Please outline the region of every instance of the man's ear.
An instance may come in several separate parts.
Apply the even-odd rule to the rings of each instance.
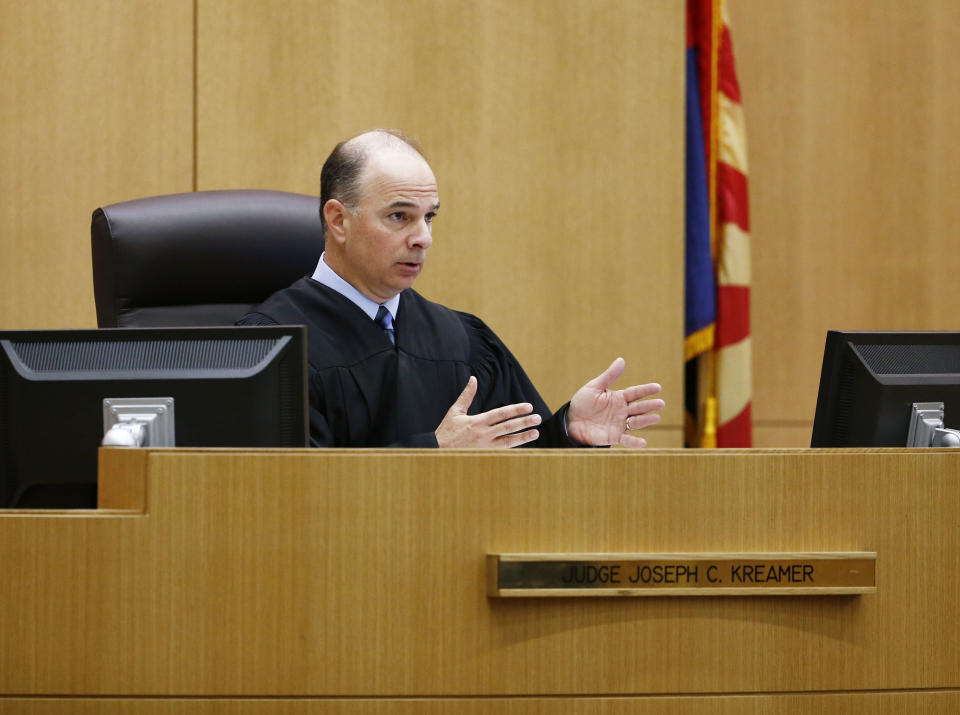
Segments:
[[[345,224],[349,221],[350,215],[346,205],[335,199],[329,199],[323,207],[323,214],[327,229],[326,236],[326,240],[332,239],[338,243],[342,244],[345,239]]]

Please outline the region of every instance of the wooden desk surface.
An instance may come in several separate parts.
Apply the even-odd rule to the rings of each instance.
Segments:
[[[113,509],[87,512],[0,512],[0,692],[9,696],[280,697],[325,698],[322,712],[354,712],[348,702],[336,710],[330,697],[374,697],[385,712],[408,712],[410,697],[459,698],[466,713],[473,698],[519,703],[511,712],[539,712],[542,697],[578,696],[584,712],[621,712],[615,702],[593,696],[619,696],[654,707],[649,695],[680,697],[669,712],[685,712],[681,700],[730,693],[721,712],[741,712],[736,697],[776,698],[789,713],[791,698],[863,697],[862,691],[916,700],[916,688],[933,702],[957,704],[960,681],[960,454],[943,451],[521,451],[517,452],[106,450],[101,453],[102,493]],[[485,554],[492,552],[694,552],[877,551],[878,593],[857,597],[597,598],[498,600],[485,596]],[[22,700],[0,699],[0,711]]]

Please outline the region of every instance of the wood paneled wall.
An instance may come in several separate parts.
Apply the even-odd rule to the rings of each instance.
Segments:
[[[67,3],[56,0],[1,0],[0,5],[0,64],[3,80],[0,115],[0,329],[28,329],[95,327],[89,232],[91,211],[104,204],[145,195],[190,190],[192,181],[193,67],[192,0],[89,0]]]
[[[904,3],[895,0],[728,0],[733,26],[733,41],[744,101],[749,143],[753,255],[754,419],[757,445],[808,445],[826,330],[960,330],[960,251],[958,245],[960,218],[960,145],[956,136],[960,111],[960,69],[955,56],[960,39],[960,2],[940,0]]]

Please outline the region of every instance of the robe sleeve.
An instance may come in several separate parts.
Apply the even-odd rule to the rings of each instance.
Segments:
[[[396,443],[389,445],[390,447],[411,448],[437,448],[438,446],[436,435],[433,431],[408,435],[402,438]]]
[[[569,403],[562,406],[556,413],[552,413],[516,359],[505,345],[481,319],[466,313],[459,313],[469,337],[471,353],[470,360],[471,368],[478,381],[478,395],[475,399],[476,412],[484,412],[504,405],[525,402],[531,403],[535,412],[541,416],[542,422],[539,428],[540,438],[523,446],[552,448],[588,446],[577,443],[568,436],[565,426],[565,417]]]

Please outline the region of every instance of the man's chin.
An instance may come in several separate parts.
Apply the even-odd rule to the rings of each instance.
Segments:
[[[394,280],[387,286],[385,286],[386,290],[385,293],[389,292],[391,298],[405,290],[413,287],[415,280],[415,276],[411,277],[406,277]],[[377,302],[386,302],[385,300]]]

